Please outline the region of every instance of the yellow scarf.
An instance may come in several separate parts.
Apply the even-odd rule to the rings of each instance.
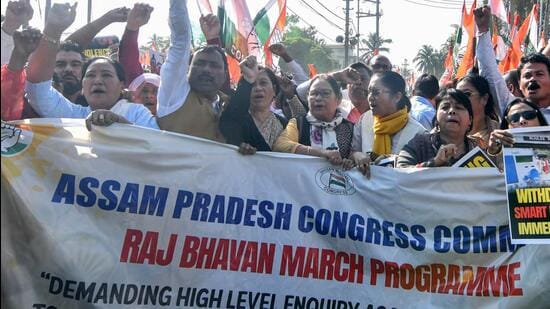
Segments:
[[[392,114],[382,118],[375,116],[373,126],[375,137],[374,135],[373,150],[376,154],[381,155],[391,154],[392,152],[391,136],[400,131],[407,124],[408,118],[408,113],[406,107]]]

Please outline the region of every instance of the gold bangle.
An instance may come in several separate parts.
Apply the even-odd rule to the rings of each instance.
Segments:
[[[501,154],[502,154],[503,148],[503,146],[500,146],[500,150],[496,153],[495,154],[491,153],[489,148],[487,148],[487,154],[490,156],[497,156]]]
[[[45,34],[43,34],[42,37],[45,41],[51,44],[56,46],[60,44],[60,40],[59,39],[55,39]]]

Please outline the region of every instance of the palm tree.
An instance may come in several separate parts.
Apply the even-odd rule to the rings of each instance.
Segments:
[[[158,51],[162,51],[167,49],[169,47],[170,43],[170,38],[168,37],[159,36],[155,34],[154,34],[149,38],[149,42],[146,44],[151,47],[155,46],[155,47]]]
[[[422,72],[432,74],[438,77],[442,74],[444,70],[443,66],[446,54],[436,50],[431,46],[427,45],[423,45],[413,60],[416,64],[417,69]]]
[[[369,33],[367,39],[361,40],[363,45],[365,46],[364,50],[366,51],[361,57],[362,60],[365,61],[375,55],[376,51],[381,52],[389,52],[389,48],[384,45],[387,44],[392,44],[394,40],[390,39],[384,39],[383,37],[379,36],[375,33]]]

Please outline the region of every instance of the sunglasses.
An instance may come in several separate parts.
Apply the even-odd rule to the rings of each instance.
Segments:
[[[531,120],[536,118],[537,116],[537,111],[535,110],[527,110],[529,111],[524,111],[515,113],[506,117],[507,119],[510,123],[515,123],[519,122],[520,118],[522,118],[526,120]]]

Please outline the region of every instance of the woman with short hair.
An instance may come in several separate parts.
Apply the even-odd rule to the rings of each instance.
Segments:
[[[125,76],[122,66],[118,62],[106,57],[96,57],[87,61],[83,66],[82,87],[82,93],[89,105],[85,107],[71,102],[55,89],[51,84],[51,80],[38,83],[28,82],[26,86],[27,94],[31,105],[41,117],[54,118],[87,118],[87,128],[91,130],[91,124],[105,126],[117,122],[131,124],[158,129],[156,120],[149,110],[143,105],[129,102],[122,98]]]
[[[436,103],[436,115],[434,128],[431,132],[417,135],[401,150],[397,159],[397,167],[432,167],[451,166],[463,156],[479,145],[476,139],[472,138],[468,135],[472,128],[473,124],[474,114],[469,98],[464,92],[454,89],[443,89],[435,99]]]
[[[343,118],[343,112],[338,108],[342,100],[342,96],[341,89],[337,81],[330,75],[322,74],[316,76],[311,80],[308,95],[309,112],[304,116],[291,119],[286,128],[276,141],[274,147],[274,151],[303,154],[327,158],[332,165],[341,165],[346,169],[352,168],[353,163],[348,157],[350,153],[353,129],[353,124],[347,120]]]
[[[49,14],[40,44],[30,59],[27,74],[26,92],[31,106],[41,117],[58,118],[87,118],[87,127],[91,130],[91,124],[100,125],[109,125],[115,122],[126,123],[131,123],[141,126],[158,129],[156,120],[148,109],[142,105],[128,102],[122,98],[125,76],[123,68],[118,62],[105,57],[98,57],[88,60],[82,68],[82,92],[89,106],[84,107],[73,103],[56,90],[52,85],[52,77],[54,72],[55,60],[60,41],[61,34],[73,23],[76,13],[76,5],[62,4],[57,3],[52,6]]]
[[[274,73],[268,68],[258,66],[255,56],[250,56],[243,60],[240,65],[242,76],[239,82],[235,93],[231,98],[229,104],[225,107],[220,119],[220,130],[228,143],[239,146],[239,151],[243,154],[252,154],[258,151],[271,151],[274,143],[286,126],[288,121],[284,118],[272,112],[271,107],[273,101],[279,92],[279,83]]]

